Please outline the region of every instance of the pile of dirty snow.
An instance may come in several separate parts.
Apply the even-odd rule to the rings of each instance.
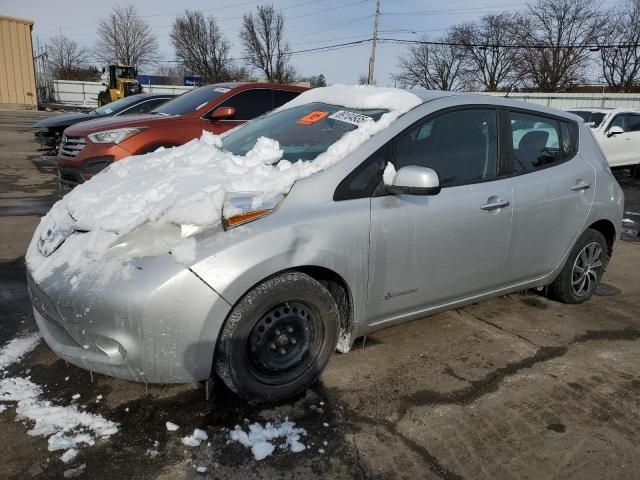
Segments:
[[[0,370],[3,370],[11,364],[20,360],[28,353],[36,347],[40,339],[39,334],[35,333],[18,337],[17,337],[8,342],[0,351]]]
[[[117,424],[107,420],[98,415],[79,411],[75,405],[67,406],[56,405],[49,401],[41,399],[43,391],[40,386],[31,381],[29,377],[9,377],[0,379],[0,414],[6,410],[6,403],[16,404],[15,412],[17,420],[26,420],[34,423],[32,428],[26,432],[30,435],[48,437],[48,451],[67,450],[60,459],[65,463],[72,461],[78,453],[76,447],[81,444],[94,445],[96,438],[106,438],[118,431]],[[36,334],[14,338],[0,350],[0,367],[5,368],[19,360],[36,347],[40,337]]]
[[[60,266],[75,289],[87,273],[98,279],[117,273],[128,272],[121,267],[127,258],[107,259],[110,248],[120,237],[144,225],[186,225],[200,227],[210,227],[221,223],[221,213],[226,192],[258,192],[266,199],[287,193],[296,181],[328,168],[341,160],[375,134],[389,126],[398,117],[422,102],[415,94],[400,89],[336,85],[305,92],[281,108],[287,108],[315,102],[321,102],[352,108],[389,110],[379,120],[363,122],[356,129],[347,133],[313,161],[290,162],[282,159],[283,152],[276,140],[261,137],[245,156],[237,156],[221,149],[221,138],[207,132],[184,145],[118,161],[86,183],[80,185],[53,206],[37,228],[26,256],[28,267],[35,280],[40,282]],[[188,263],[195,258],[195,243],[193,238],[182,239],[179,235],[169,244],[150,244],[148,252],[138,252],[138,256],[152,255],[174,250],[178,261]],[[42,255],[37,247],[40,240],[40,249],[56,252],[49,256]],[[73,234],[74,230],[86,233]]]
[[[229,434],[229,439],[238,442],[244,446],[251,449],[253,455],[256,460],[261,460],[272,454],[276,447],[275,440],[280,440],[279,444],[280,448],[287,449],[294,453],[300,452],[306,449],[306,446],[300,442],[300,436],[306,436],[305,429],[296,427],[295,422],[286,420],[280,424],[273,424],[269,422],[263,425],[257,422],[249,425],[246,433],[238,424]]]

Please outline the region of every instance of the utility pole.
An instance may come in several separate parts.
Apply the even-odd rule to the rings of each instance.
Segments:
[[[370,85],[374,84],[374,72],[375,64],[376,46],[378,30],[378,24],[380,12],[380,0],[376,0],[376,11],[375,15],[373,32],[372,41],[372,49],[370,58],[369,63],[369,68],[368,73],[367,84]]]

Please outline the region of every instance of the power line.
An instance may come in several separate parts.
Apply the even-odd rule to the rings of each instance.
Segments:
[[[511,49],[551,49],[555,48],[562,49],[574,49],[578,48],[598,50],[596,49],[630,48],[640,48],[640,44],[560,44],[556,45],[534,44],[500,44],[480,43],[474,44],[442,41],[420,40],[389,38],[378,38],[379,42],[406,44],[421,44],[437,46],[446,46],[467,48],[492,49],[498,48]]]

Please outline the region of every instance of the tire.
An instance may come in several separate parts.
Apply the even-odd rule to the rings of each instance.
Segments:
[[[584,302],[590,298],[601,280],[608,262],[608,246],[605,238],[599,231],[592,229],[587,229],[578,240],[571,251],[561,272],[554,282],[549,287],[549,295],[553,298],[567,304],[576,304]],[[589,266],[586,273],[580,273],[580,269],[586,265]]]
[[[251,403],[262,403],[283,400],[302,392],[315,382],[326,366],[337,345],[339,326],[339,309],[328,289],[311,277],[301,272],[287,272],[265,280],[250,291],[235,305],[222,329],[215,358],[215,369],[217,374],[232,391]]]

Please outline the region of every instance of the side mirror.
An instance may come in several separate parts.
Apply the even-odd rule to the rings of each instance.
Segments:
[[[396,173],[391,185],[385,185],[387,191],[395,195],[399,194],[416,195],[437,195],[441,190],[439,178],[437,172],[430,168],[411,165],[400,168]]]
[[[607,132],[607,137],[612,137],[612,136],[624,133],[626,132],[620,127],[618,126],[612,126]]]
[[[229,119],[234,117],[236,113],[236,109],[233,107],[217,107],[209,117],[212,120],[216,120]]]

